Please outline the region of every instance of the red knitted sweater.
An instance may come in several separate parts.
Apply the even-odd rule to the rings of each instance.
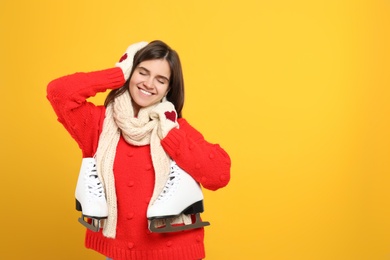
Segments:
[[[101,232],[94,232],[87,230],[85,243],[87,247],[116,260],[124,259],[139,260],[175,260],[200,259],[205,257],[203,240],[204,236],[204,228],[179,232],[162,234],[152,233],[148,230],[146,212],[154,187],[154,170],[152,164],[149,145],[138,147],[128,144],[121,138],[118,143],[114,165],[115,189],[116,187],[118,213],[116,239],[105,238]],[[100,71],[85,73],[78,73],[59,78],[49,83],[47,90],[47,96],[55,111],[59,120],[76,141],[81,149],[83,157],[92,157],[97,149],[98,141],[102,128],[105,112],[105,106],[97,106],[86,100],[100,92],[121,87],[125,83],[122,71],[118,67]],[[180,128],[171,130],[167,136],[161,142],[164,149],[170,157],[206,189],[216,190],[228,184],[230,177],[230,159],[228,155],[219,145],[208,143],[199,132],[192,127],[184,118],[178,119]]]

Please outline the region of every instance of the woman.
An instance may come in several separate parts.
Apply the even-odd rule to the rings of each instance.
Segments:
[[[184,102],[184,84],[179,55],[162,41],[154,41],[148,44],[143,42],[131,45],[114,68],[94,72],[73,74],[54,80],[48,85],[47,96],[57,114],[58,119],[77,142],[82,151],[83,158],[96,158],[98,176],[104,186],[108,209],[108,218],[97,232],[87,229],[85,243],[87,247],[115,260],[124,259],[176,259],[180,260],[205,258],[205,254],[203,241],[204,237],[203,227],[168,233],[151,232],[149,211],[154,204],[169,187],[169,167],[173,164],[207,189],[216,190],[227,185],[230,179],[230,157],[219,145],[210,143],[181,116]],[[110,89],[104,106],[97,106],[87,101],[88,98]],[[195,222],[189,215],[181,214],[172,219],[174,226],[182,226]],[[167,222],[162,221],[156,228],[167,226]],[[193,193],[185,195],[191,197]]]

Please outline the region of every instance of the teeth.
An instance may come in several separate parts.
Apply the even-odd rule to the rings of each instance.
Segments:
[[[151,95],[153,94],[142,89],[140,89],[141,92],[146,95]]]

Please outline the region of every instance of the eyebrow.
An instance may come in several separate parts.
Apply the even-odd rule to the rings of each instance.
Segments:
[[[169,83],[170,81],[170,79],[165,76],[161,75],[157,75],[157,77],[163,78],[167,80]],[[144,70],[149,73],[150,73],[150,69],[149,71],[147,68],[140,66],[138,66],[138,68]]]

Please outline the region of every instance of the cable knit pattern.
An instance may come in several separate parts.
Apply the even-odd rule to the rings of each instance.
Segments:
[[[148,204],[153,194],[155,178],[150,145],[137,146],[127,143],[121,135],[117,143],[113,167],[115,182],[115,189],[117,200],[117,223],[115,240],[102,235],[102,231],[96,232],[86,231],[85,246],[116,260],[143,260],[147,259],[172,260],[180,260],[201,259],[205,257],[203,240],[204,236],[204,228],[166,234],[149,233],[146,215]],[[59,78],[50,83],[47,90],[47,96],[57,115],[58,119],[77,142],[81,149],[83,157],[91,157],[96,153],[99,137],[102,130],[106,109],[102,106],[97,106],[87,101],[88,98],[100,92],[121,87],[124,83],[124,77],[120,68],[114,68],[101,71],[85,73],[78,73]],[[173,128],[160,143],[170,157],[204,187],[213,190],[223,187],[230,181],[230,159],[224,150],[217,145],[208,143],[199,132],[192,127],[185,119],[178,118],[179,129]],[[222,216],[216,216],[208,220],[212,223]]]

